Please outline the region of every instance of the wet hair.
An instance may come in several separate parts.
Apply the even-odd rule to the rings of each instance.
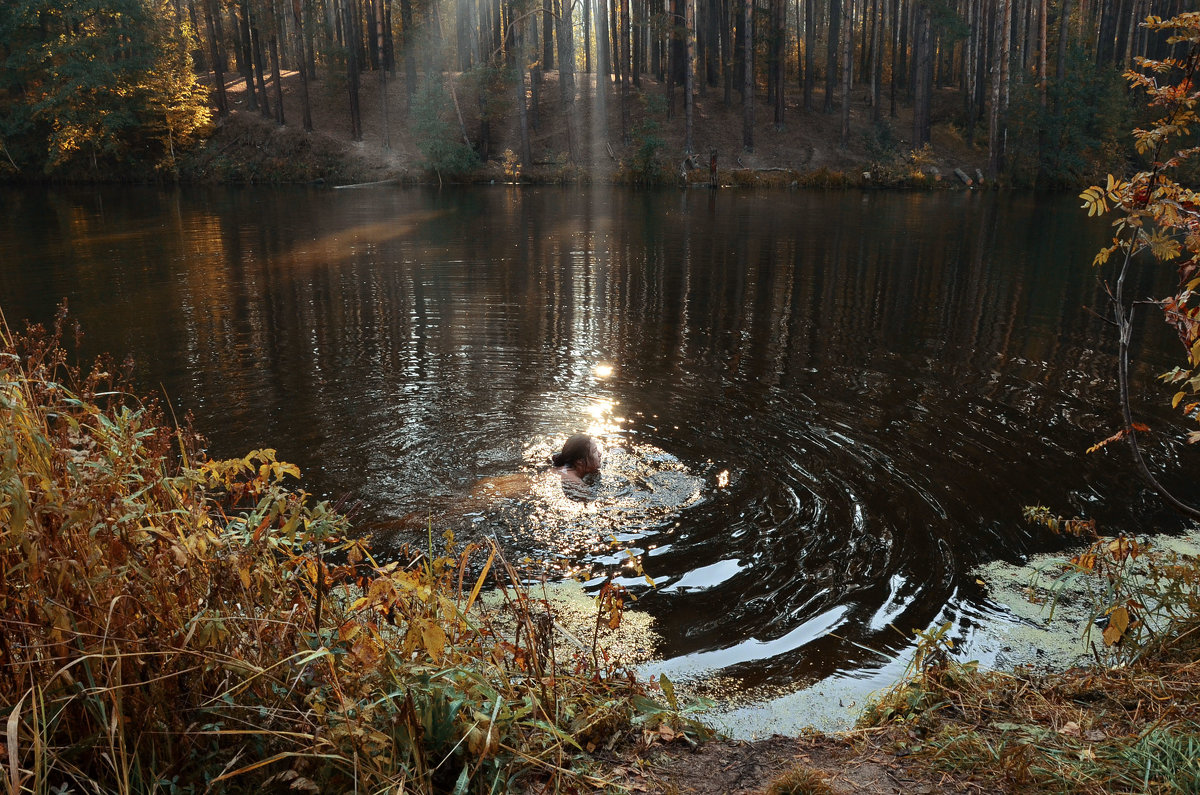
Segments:
[[[597,442],[590,436],[582,433],[571,436],[565,443],[561,451],[552,456],[552,462],[555,467],[570,467],[582,470],[583,475],[600,470],[601,458],[601,452]],[[584,463],[582,467],[577,466],[580,462]]]

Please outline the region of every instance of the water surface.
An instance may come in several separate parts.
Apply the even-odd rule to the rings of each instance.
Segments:
[[[1176,524],[1136,484],[1121,449],[1084,457],[1083,450],[1115,429],[1113,343],[1094,310],[1103,311],[1103,291],[1088,264],[1107,233],[1069,198],[980,194],[664,192],[494,188],[457,191],[159,190],[16,192],[0,193],[0,305],[11,319],[48,319],[64,297],[87,331],[86,348],[135,357],[139,383],[192,413],[217,457],[269,446],[304,469],[304,486],[318,495],[361,503],[357,515],[385,546],[411,540],[414,517],[499,537],[514,554],[622,576],[660,622],[666,671],[734,676],[742,687],[793,687],[834,677],[869,677],[909,646],[911,630],[949,619],[963,636],[996,614],[970,572],[979,563],[1052,548],[1060,542],[1021,522],[1021,507],[1038,501],[1061,513],[1094,515],[1113,531]],[[582,499],[544,477],[547,456],[570,432],[599,434],[609,451],[605,475]],[[1152,323],[1139,350],[1138,397],[1147,419],[1170,424],[1153,377],[1176,355],[1170,335]],[[1164,442],[1151,451],[1155,467],[1171,468],[1186,451]],[[625,566],[629,551],[640,557],[654,589]],[[1130,292],[1149,296],[1163,286],[1144,281]]]

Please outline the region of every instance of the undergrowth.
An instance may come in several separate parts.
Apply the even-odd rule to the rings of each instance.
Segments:
[[[543,791],[602,790],[608,783],[590,772],[589,751],[632,737],[697,737],[705,731],[678,709],[668,681],[661,682],[665,704],[652,698],[633,672],[582,642],[565,660],[555,650],[556,621],[523,587],[498,548],[472,545],[436,558],[430,550],[381,565],[351,532],[347,517],[295,487],[298,470],[264,449],[233,460],[207,460],[198,435],[165,421],[155,404],[130,395],[106,364],[84,374],[67,364],[61,315],[56,329],[16,335],[0,320],[0,715],[0,763],[5,793],[246,791],[256,788],[319,792],[508,792],[536,782]],[[503,590],[505,620],[479,606],[485,586]],[[609,598],[596,620],[619,621],[620,600]]]
[[[948,624],[919,633],[907,676],[867,709],[860,724],[881,728],[892,749],[944,770],[968,773],[1006,791],[1200,793],[1200,604],[1200,561],[1124,537],[1096,537],[1094,521],[1057,518],[1041,507],[1026,509],[1027,518],[1056,532],[1091,538],[1079,552],[1040,573],[1054,599],[1068,591],[1091,607],[1085,631],[1091,635],[1096,665],[1048,675],[1024,667],[1011,672],[981,671],[975,663],[956,659]]]

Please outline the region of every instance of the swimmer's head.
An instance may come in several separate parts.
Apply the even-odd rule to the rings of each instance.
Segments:
[[[552,458],[552,462],[555,467],[568,467],[581,477],[599,471],[601,464],[601,451],[597,442],[590,436],[586,434],[575,434],[568,439],[560,452],[555,454]]]

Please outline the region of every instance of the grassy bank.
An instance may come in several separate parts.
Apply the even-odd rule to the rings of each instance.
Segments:
[[[652,697],[634,675],[595,647],[580,642],[570,656],[555,652],[558,627],[542,602],[521,587],[498,549],[470,546],[441,557],[413,550],[398,563],[378,564],[364,541],[349,538],[347,518],[295,487],[297,471],[264,449],[227,461],[207,460],[194,432],[166,421],[154,403],[128,394],[111,362],[83,374],[69,366],[60,328],[18,336],[0,324],[0,707],[5,721],[2,761],[5,792],[237,792],[258,788],[301,791],[506,792],[534,783],[554,791],[605,787],[588,752],[662,726],[685,737],[699,728]],[[596,620],[619,621],[620,599],[608,599]],[[484,587],[500,589],[499,606],[484,611],[479,596]]]

